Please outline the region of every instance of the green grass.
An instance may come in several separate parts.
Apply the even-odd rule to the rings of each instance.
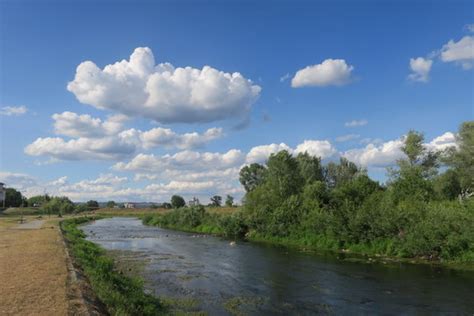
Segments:
[[[98,218],[95,217],[83,217],[61,221],[61,228],[66,239],[68,245],[75,260],[87,277],[94,291],[102,302],[106,305],[108,310],[111,315],[161,315],[167,313],[159,299],[144,292],[143,282],[139,279],[125,276],[115,270],[113,259],[107,256],[104,249],[93,243],[84,239],[85,235],[77,226]]]

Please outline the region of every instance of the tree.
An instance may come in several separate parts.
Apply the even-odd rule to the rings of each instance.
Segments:
[[[473,194],[474,190],[474,121],[469,121],[464,123],[460,126],[458,134],[456,137],[457,148],[451,148],[448,150],[447,157],[445,160],[446,164],[455,172],[458,178],[461,189],[465,195]]]
[[[27,205],[27,199],[22,196],[21,192],[20,192],[13,188],[8,188],[6,189],[5,198],[5,207],[19,207],[23,205]]]
[[[310,156],[306,151],[305,153],[299,153],[297,157],[296,157],[301,175],[305,180],[306,184],[312,183],[316,181],[321,181],[324,179],[323,168],[321,164],[321,157]]]
[[[258,186],[262,184],[265,178],[266,171],[265,167],[257,163],[253,163],[246,166],[241,169],[239,175],[239,181],[243,186],[247,193],[253,190]]]
[[[186,204],[184,198],[178,195],[173,195],[171,198],[171,204],[173,208],[180,208],[185,206]]]
[[[99,208],[99,203],[97,201],[93,200],[90,200],[86,202],[87,207],[90,209],[95,209]]]
[[[108,209],[109,208],[114,208],[116,204],[115,201],[108,201],[106,205]]]
[[[45,194],[46,195],[39,195],[33,196],[28,199],[28,206],[41,206],[49,201],[50,201],[51,197],[49,195]]]
[[[220,207],[222,203],[222,197],[218,195],[216,195],[210,198],[211,202],[211,205],[215,207]]]
[[[438,164],[438,153],[427,151],[423,143],[424,139],[423,134],[415,131],[409,131],[407,135],[404,139],[402,150],[405,154],[406,158],[399,159],[397,162],[398,169],[389,169],[391,189],[394,200],[398,202],[407,198],[424,201],[427,201],[433,197],[434,192],[432,182],[430,181],[437,172]]]
[[[425,150],[423,144],[424,138],[423,134],[413,130],[410,130],[405,138],[404,143],[401,149],[404,152],[408,159],[409,164],[413,166],[417,163],[422,156]]]
[[[284,150],[270,156],[267,162],[267,170],[265,182],[268,184],[268,188],[272,193],[274,195],[275,201],[280,203],[287,198],[292,195],[300,193],[304,184],[304,180],[300,173],[297,160],[288,151]]]
[[[232,207],[234,202],[234,197],[230,196],[232,195],[227,195],[226,198],[225,205],[229,207]]]
[[[75,210],[74,205],[67,197],[53,197],[48,202],[43,205],[43,209],[49,214],[57,214],[61,216],[63,214],[71,213]]]
[[[364,173],[364,171],[360,169],[357,165],[343,157],[341,157],[339,163],[339,164],[332,162],[329,163],[324,170],[326,183],[329,188],[334,188],[347,182],[352,180],[359,174]]]

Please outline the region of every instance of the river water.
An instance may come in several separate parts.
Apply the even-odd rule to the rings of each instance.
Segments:
[[[417,315],[474,315],[474,273],[444,269],[427,265],[366,263],[354,262],[335,255],[308,254],[282,248],[238,241],[234,246],[227,240],[215,237],[181,232],[143,225],[139,219],[116,217],[93,222],[82,227],[90,240],[109,250],[115,250],[119,260],[132,257],[143,264],[142,274],[147,291],[159,297],[178,298],[192,297],[198,301],[198,310],[203,310],[212,315],[226,315],[230,312],[257,315],[311,315],[316,313],[341,315],[352,314]]]

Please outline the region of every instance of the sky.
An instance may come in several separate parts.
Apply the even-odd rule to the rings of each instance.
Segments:
[[[264,163],[271,153],[284,149],[294,154],[306,152],[328,162],[344,157],[367,169],[370,176],[381,182],[386,181],[386,169],[403,156],[400,149],[404,135],[411,129],[423,132],[427,149],[438,150],[454,145],[459,124],[474,118],[474,4],[469,1],[101,1],[21,1],[0,0],[0,181],[23,192],[27,196],[38,194],[66,195],[75,201],[168,201],[172,194],[181,194],[187,199],[197,196],[206,204],[210,196],[231,194],[238,200],[245,194],[238,180],[239,168],[250,163]]]

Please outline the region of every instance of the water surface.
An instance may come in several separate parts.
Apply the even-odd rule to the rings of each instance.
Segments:
[[[323,255],[307,254],[282,248],[242,242],[232,246],[229,241],[216,237],[179,232],[155,227],[144,226],[139,219],[119,217],[95,221],[82,227],[90,240],[99,244],[108,250],[125,250],[144,263],[143,275],[147,290],[160,297],[184,298],[191,297],[197,300],[200,308],[212,315],[224,315],[231,311],[258,315],[293,314],[306,315],[318,313],[327,314],[393,314],[416,315],[451,314],[474,315],[474,273],[444,269],[427,265],[397,264],[370,264],[346,261],[334,255]]]

